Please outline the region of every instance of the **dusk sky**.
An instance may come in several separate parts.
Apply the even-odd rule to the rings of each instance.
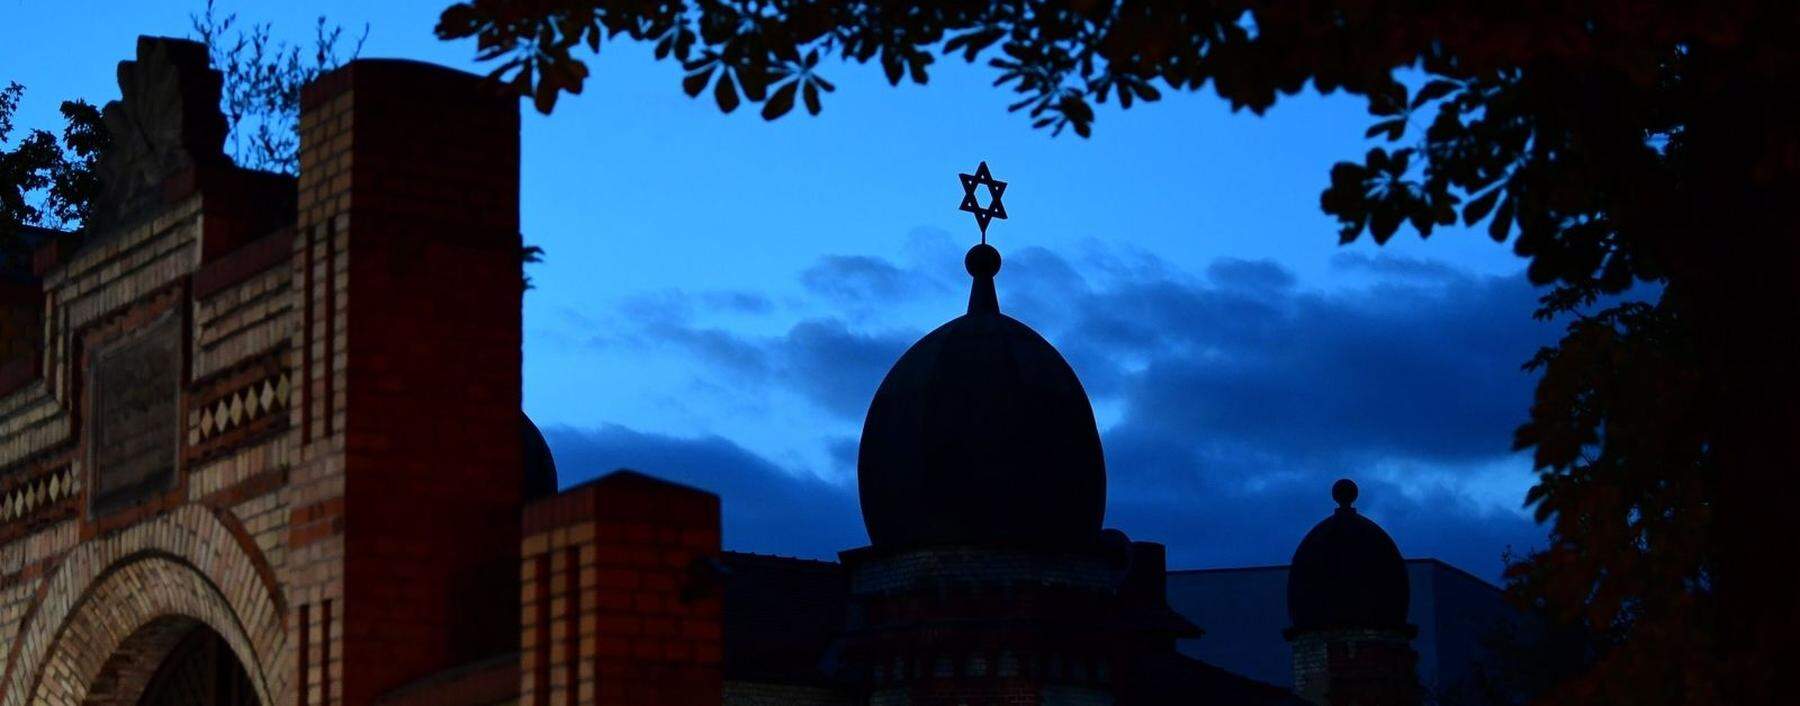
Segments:
[[[997,281],[1002,310],[1037,329],[1067,356],[1094,402],[1109,468],[1108,525],[1168,546],[1171,569],[1286,563],[1301,535],[1331,511],[1330,481],[1348,475],[1364,486],[1359,508],[1386,527],[1408,557],[1436,557],[1495,581],[1502,551],[1541,544],[1543,533],[1519,503],[1532,478],[1528,459],[1510,452],[1511,431],[1525,418],[1533,380],[1519,366],[1562,328],[1531,319],[1536,296],[1509,247],[1464,229],[1339,247],[1334,223],[1317,206],[1331,163],[1366,151],[1368,118],[1359,99],[1308,93],[1282,100],[1265,116],[1233,112],[1209,90],[1123,111],[1103,106],[1093,139],[1032,130],[986,67],[940,57],[928,86],[888,87],[877,66],[831,64],[823,74],[838,85],[818,118],[799,111],[769,124],[749,105],[730,115],[681,93],[679,64],[652,62],[647,45],[604,45],[583,96],[565,97],[548,118],[523,105],[522,217],[525,240],[546,250],[525,300],[524,406],[548,435],[565,486],[623,465],[718,492],[723,497],[727,549],[823,558],[867,542],[856,506],[855,454],[864,413],[881,376],[914,339],[963,311],[969,289],[961,255],[979,237],[955,177],[985,159],[1007,188],[1007,219],[988,229],[1006,261]],[[73,97],[99,104],[117,97],[115,63],[132,55],[136,34],[188,35],[195,4],[1,0],[0,79],[27,86],[19,127],[60,129],[56,103]],[[221,3],[246,21],[273,21],[284,38],[308,43],[317,14],[369,34],[362,56],[419,59],[476,71],[473,42],[441,43],[430,32],[447,0],[432,2]]]

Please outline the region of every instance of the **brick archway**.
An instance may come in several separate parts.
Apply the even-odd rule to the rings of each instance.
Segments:
[[[274,696],[285,692],[288,674],[281,656],[285,641],[277,590],[230,528],[207,507],[188,506],[112,535],[87,542],[65,557],[40,593],[9,656],[0,699],[0,706],[82,705],[109,663],[141,631],[173,618],[197,622],[220,635],[250,676],[259,700],[267,706],[281,706]]]

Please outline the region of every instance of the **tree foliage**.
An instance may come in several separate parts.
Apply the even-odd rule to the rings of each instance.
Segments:
[[[367,24],[344,55],[345,28],[329,24],[324,16],[317,17],[313,44],[308,48],[274,39],[272,23],[240,24],[236,14],[217,16],[213,0],[208,0],[202,12],[189,16],[195,37],[207,46],[213,67],[223,74],[221,106],[229,128],[227,150],[237,164],[247,168],[291,174],[298,173],[298,138],[299,95],[303,85],[359,55],[370,30]]]
[[[1386,241],[1405,228],[1425,237],[1454,224],[1480,228],[1527,259],[1530,280],[1549,286],[1540,315],[1570,320],[1566,337],[1527,363],[1541,375],[1534,405],[1515,442],[1533,453],[1540,480],[1526,499],[1552,531],[1550,547],[1515,564],[1509,579],[1515,597],[1584,626],[1599,642],[1591,668],[1560,681],[1551,703],[1770,703],[1780,653],[1800,653],[1796,533],[1787,518],[1800,504],[1800,235],[1792,201],[1800,189],[1800,14],[1789,2],[1683,0],[1528,2],[1373,0],[960,0],[920,4],[823,0],[463,0],[441,13],[439,37],[475,39],[479,59],[496,61],[492,74],[550,113],[561,93],[581,93],[590,71],[578,54],[619,38],[654,43],[656,57],[680,62],[688,95],[708,93],[723,112],[754,102],[770,120],[791,112],[798,96],[812,114],[833,86],[820,74],[822,57],[879,63],[888,81],[925,83],[938,56],[984,61],[1036,127],[1090,135],[1098,106],[1116,98],[1121,108],[1209,85],[1233,106],[1259,112],[1307,86],[1361,96],[1371,115],[1368,154],[1333,166],[1320,206],[1340,221],[1339,239]],[[1650,292],[1648,301],[1616,302],[1627,291]]]
[[[208,47],[214,66],[223,73],[222,110],[228,120],[228,152],[241,167],[296,174],[297,170],[299,90],[302,86],[346,60],[340,48],[345,30],[319,18],[310,55],[297,46],[274,40],[270,23],[240,26],[235,15],[217,16],[210,0],[202,12],[191,16],[195,34]],[[30,242],[20,234],[21,225],[67,231],[80,229],[100,188],[94,166],[111,141],[98,109],[82,100],[64,101],[59,108],[65,124],[60,136],[43,129],[33,129],[15,144],[10,143],[16,112],[26,89],[14,81],[0,91],[0,257],[19,257]],[[367,26],[347,55],[354,59],[367,35]]]
[[[99,189],[93,165],[110,140],[94,106],[78,100],[62,102],[60,111],[67,123],[60,137],[46,130],[33,129],[15,144],[10,142],[14,128],[14,117],[26,90],[15,81],[0,91],[0,259],[20,256],[26,240],[19,234],[22,226],[58,229],[79,225],[86,218],[90,202]]]

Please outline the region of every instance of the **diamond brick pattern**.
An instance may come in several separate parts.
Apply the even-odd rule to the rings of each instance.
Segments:
[[[0,496],[0,522],[10,522],[29,518],[34,512],[57,506],[62,500],[74,497],[79,488],[78,478],[72,468],[65,466],[26,480],[7,490],[4,496]]]
[[[189,439],[196,444],[213,439],[263,417],[286,409],[290,402],[289,395],[293,389],[286,371],[263,379],[254,381],[233,391],[213,404],[199,409],[198,425]]]

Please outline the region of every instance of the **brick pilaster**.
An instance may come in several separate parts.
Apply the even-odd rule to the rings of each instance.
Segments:
[[[523,641],[519,706],[718,706],[722,691],[720,598],[716,572],[720,545],[719,499],[714,495],[623,470],[534,504],[526,511],[522,564]]]
[[[294,620],[306,619],[300,673],[309,684],[298,701],[306,706],[363,706],[383,692],[423,675],[517,648],[516,586],[521,504],[519,414],[522,280],[518,228],[518,116],[516,100],[491,92],[473,75],[409,61],[360,60],[321,78],[304,91],[294,290],[299,300],[297,398],[290,423],[300,436],[301,460],[291,479]]]

